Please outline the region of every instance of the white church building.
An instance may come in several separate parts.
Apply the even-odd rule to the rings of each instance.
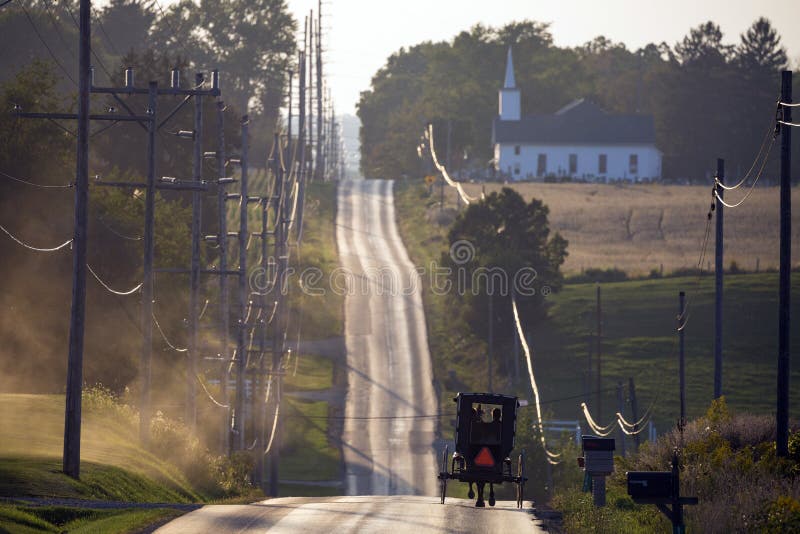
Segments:
[[[655,130],[652,116],[609,114],[592,102],[582,99],[576,100],[551,115],[521,116],[521,94],[516,87],[511,48],[508,52],[504,86],[499,92],[499,115],[494,120],[492,134],[495,169],[501,177],[511,180],[561,181],[568,178],[602,183],[623,180],[634,182],[660,180],[662,154],[655,145]]]

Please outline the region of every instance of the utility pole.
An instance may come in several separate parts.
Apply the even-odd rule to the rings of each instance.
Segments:
[[[226,406],[221,436],[223,454],[228,454],[230,450],[230,420],[231,414],[228,387],[230,372],[229,342],[230,320],[230,312],[229,291],[227,274],[222,274],[219,279],[220,301],[221,346],[220,355],[222,359],[221,390],[223,401]],[[226,202],[227,194],[224,183],[219,183],[217,190],[218,228],[217,242],[219,249],[219,269],[221,273],[227,273],[228,268],[227,211]],[[217,124],[218,134],[216,155],[218,180],[226,178],[226,163],[224,125],[224,116],[225,106],[223,100],[218,100],[216,104],[217,110]]]
[[[276,266],[276,281],[272,289],[276,304],[272,338],[272,363],[270,375],[273,386],[273,402],[276,416],[281,403],[282,387],[282,359],[284,347],[284,300],[286,260],[287,219],[286,214],[288,192],[285,170],[278,161],[275,162],[276,196],[275,223],[274,229],[275,235],[274,247]],[[269,479],[268,496],[278,496],[281,429],[280,424],[276,420],[272,440],[272,444],[269,451]]]
[[[239,214],[240,218],[240,225],[238,234],[239,256],[239,278],[238,282],[239,296],[239,315],[237,337],[237,353],[236,398],[234,422],[234,430],[237,450],[243,450],[245,442],[244,410],[245,406],[245,375],[248,351],[246,340],[247,326],[246,322],[248,297],[247,278],[248,209],[248,169],[247,165],[248,147],[248,126],[249,120],[247,115],[243,115],[241,121],[242,149],[240,158],[241,174]]]
[[[617,385],[617,410],[620,414],[624,414],[624,397],[623,382],[620,380]],[[622,458],[626,456],[626,451],[625,434],[623,431],[623,426],[620,424],[617,425],[619,426],[618,433]]]
[[[685,314],[685,292],[679,291],[679,309],[678,322],[679,344],[679,387],[680,409],[680,426],[682,430],[686,423],[686,408],[685,385],[685,364],[684,339],[686,319]]]
[[[186,423],[193,435],[196,430],[196,419],[197,415],[196,404],[196,383],[198,372],[198,346],[199,298],[200,266],[200,252],[202,205],[201,191],[192,191],[192,198],[191,257],[189,319],[190,333],[189,342],[187,380]],[[193,160],[193,182],[199,185],[202,183],[202,165],[203,161],[202,140],[202,127],[203,123],[202,108],[202,95],[196,95],[194,101]],[[195,78],[195,87],[201,87],[205,78],[202,73],[196,73]]]
[[[145,219],[143,241],[144,255],[143,264],[142,309],[141,319],[143,339],[141,361],[140,423],[139,430],[141,444],[145,449],[149,445],[150,435],[151,409],[151,366],[153,323],[153,297],[154,293],[152,273],[154,258],[155,177],[155,146],[157,93],[158,91],[157,82],[151,81],[148,86],[148,112],[153,119],[147,123],[148,136],[147,172],[145,198]]]
[[[597,415],[598,421],[602,421],[602,334],[602,317],[601,294],[601,286],[597,282],[596,289],[596,308],[597,322],[596,345],[596,369],[597,391],[596,395],[597,403]]]
[[[304,35],[303,50],[299,51],[298,68],[298,129],[297,152],[296,156],[298,163],[296,168],[299,169],[297,178],[298,184],[298,195],[300,210],[297,215],[296,230],[296,240],[299,244],[302,238],[303,218],[303,213],[302,209],[305,192],[305,127],[306,113],[305,106],[306,84],[306,53],[308,38],[308,17],[306,17],[304,27]]]
[[[316,59],[317,101],[317,136],[316,173],[315,178],[318,180],[324,179],[323,154],[323,149],[325,141],[325,137],[323,127],[323,92],[322,53],[322,15],[321,11],[322,7],[322,0],[318,0],[318,9],[316,49]]]
[[[783,71],[781,78],[781,116],[783,124],[781,126],[781,155],[780,172],[781,176],[780,197],[780,223],[779,320],[777,402],[776,415],[777,419],[776,448],[778,457],[786,457],[788,453],[788,437],[790,366],[790,309],[791,271],[791,128],[788,123],[792,122],[791,110],[792,96],[792,71]]]
[[[265,458],[264,449],[266,442],[266,380],[272,382],[273,376],[267,377],[265,359],[267,326],[267,301],[269,274],[269,262],[267,246],[268,232],[268,217],[270,204],[274,200],[264,195],[261,199],[260,209],[261,213],[260,252],[261,259],[260,266],[266,283],[261,287],[257,288],[259,296],[259,364],[257,377],[259,385],[257,407],[258,411],[257,422],[254,426],[257,434],[256,459],[256,474],[255,479],[258,486],[264,488],[265,470]],[[273,179],[277,181],[277,175],[275,171],[275,161],[280,159],[280,155],[273,152],[274,157],[268,161],[267,171],[273,169]],[[276,150],[281,150],[279,133],[275,131],[273,145]]]
[[[63,458],[63,473],[78,480],[80,472],[81,402],[82,393],[86,287],[86,270],[88,223],[88,179],[89,145],[90,37],[90,16],[91,4],[90,0],[80,0],[79,25],[79,92],[77,126],[77,144],[73,243],[73,279],[69,341]]]
[[[308,61],[308,82],[307,87],[308,91],[308,118],[308,149],[309,151],[307,160],[308,166],[306,180],[313,179],[314,165],[314,105],[313,107],[314,89],[313,87],[314,81],[313,73],[314,69],[314,26],[315,26],[313,10],[311,10],[309,21],[309,47],[307,59]]]
[[[493,392],[492,373],[493,349],[494,342],[493,337],[494,323],[493,300],[493,291],[488,291],[489,324],[488,325],[488,349],[487,356],[488,378],[488,392]],[[488,281],[487,283],[487,290],[488,288]]]
[[[724,274],[723,249],[724,240],[723,227],[724,206],[722,202],[724,192],[724,188],[714,184],[718,197],[716,201],[716,228],[715,251],[715,339],[714,348],[715,352],[714,369],[714,399],[719,398],[722,394],[722,337],[723,315],[723,278]],[[720,185],[724,185],[724,159],[717,159],[717,180]]]
[[[634,425],[633,429],[635,445],[637,452],[640,444],[640,435],[638,421],[639,417],[634,378],[630,376],[629,381],[629,393]]]

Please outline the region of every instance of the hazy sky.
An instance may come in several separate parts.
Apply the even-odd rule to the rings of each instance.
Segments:
[[[557,46],[577,46],[599,35],[625,43],[628,48],[635,49],[648,43],[665,41],[672,46],[693,28],[710,19],[721,26],[726,43],[737,43],[740,34],[760,16],[769,18],[778,31],[794,67],[800,63],[800,0],[617,0],[392,0],[327,0],[323,2],[323,42],[327,48],[327,76],[338,113],[353,113],[361,91],[368,89],[372,75],[384,64],[387,57],[402,46],[410,46],[426,40],[448,40],[477,23],[499,26],[526,18],[551,23],[551,31]],[[317,9],[317,0],[287,0],[301,27],[305,16],[311,8]]]

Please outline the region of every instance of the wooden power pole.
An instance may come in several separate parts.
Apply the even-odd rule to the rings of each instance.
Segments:
[[[777,417],[776,450],[778,456],[784,457],[788,456],[790,360],[790,314],[791,264],[791,128],[789,124],[792,120],[791,114],[792,92],[792,71],[783,71],[781,79],[781,110],[782,124],[781,128],[780,197],[780,251],[779,290],[779,326],[777,400],[776,417]]]
[[[89,144],[90,47],[90,16],[91,4],[90,0],[80,0],[79,25],[79,90],[77,128],[77,147],[74,213],[72,299],[70,319],[69,346],[67,369],[66,401],[63,458],[63,472],[73,478],[79,478],[80,465],[81,407],[83,371],[83,352],[84,346],[88,225],[88,180]]]
[[[724,188],[714,184],[717,192],[716,209],[715,269],[715,331],[714,354],[714,399],[719,398],[722,394],[722,338],[723,316],[723,288],[724,266],[723,256],[724,252],[724,235],[723,231],[724,213],[723,196]],[[720,185],[724,185],[724,159],[717,159],[717,179]]]

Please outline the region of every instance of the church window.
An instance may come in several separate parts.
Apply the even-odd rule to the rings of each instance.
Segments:
[[[637,175],[638,173],[638,155],[636,154],[631,154],[629,158],[629,173],[633,175]]]
[[[520,155],[521,151],[521,147],[520,145],[516,145],[514,148],[514,154],[516,155]]]
[[[537,163],[537,176],[545,176],[547,172],[547,154],[538,154]]]
[[[576,154],[569,154],[569,174],[572,175],[577,173],[577,167],[578,155]]]
[[[599,154],[598,161],[598,174],[606,174],[607,172],[607,154]]]

